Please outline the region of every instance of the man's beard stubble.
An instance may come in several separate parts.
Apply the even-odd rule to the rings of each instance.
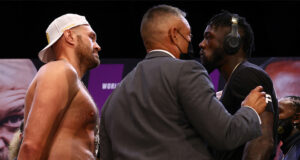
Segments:
[[[222,48],[217,48],[212,54],[210,59],[207,58],[204,54],[200,54],[200,59],[202,64],[206,69],[208,73],[210,73],[214,70],[220,67],[221,67],[221,61],[223,60],[224,56],[225,52],[224,54],[224,49]]]
[[[100,64],[100,60],[98,57],[98,60],[95,60],[95,58],[93,54],[93,50],[92,50],[86,46],[84,44],[82,40],[81,36],[78,36],[78,44],[79,44],[76,48],[76,53],[79,57],[79,58],[82,62],[86,64],[88,70],[89,70],[96,67]]]

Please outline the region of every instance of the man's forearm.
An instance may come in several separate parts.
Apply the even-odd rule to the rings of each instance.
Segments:
[[[273,134],[273,113],[265,111],[260,115],[262,122],[261,128],[262,130],[262,136],[259,137],[248,142],[245,147],[244,150],[243,156],[243,160],[269,160],[272,154],[274,145]]]
[[[21,145],[21,146],[19,154],[17,159],[20,160],[29,160],[27,159],[34,160],[40,160],[41,158],[41,151],[39,147],[35,147],[32,145],[25,142]]]
[[[259,137],[247,143],[244,150],[243,156],[243,160],[269,160],[272,154],[274,145],[273,143],[273,139],[272,138],[264,139],[263,137]]]

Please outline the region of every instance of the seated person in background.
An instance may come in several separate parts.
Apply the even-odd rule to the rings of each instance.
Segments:
[[[278,131],[279,137],[283,144],[281,147],[281,149],[283,153],[283,160],[299,160],[300,158],[300,105],[300,97],[298,96],[287,96],[285,97],[280,99],[279,102],[279,124]]]

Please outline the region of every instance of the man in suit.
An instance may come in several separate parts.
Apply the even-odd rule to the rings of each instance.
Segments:
[[[206,71],[202,65],[195,61],[189,61],[179,60],[180,53],[188,53],[191,40],[191,30],[188,22],[185,18],[185,13],[179,9],[168,5],[158,5],[148,10],[144,16],[141,25],[141,34],[147,53],[145,59],[138,64],[122,81],[109,97],[103,106],[100,123],[100,158],[103,160],[115,159],[130,160],[165,160],[169,159],[190,160],[198,159],[205,160],[211,160],[212,156],[207,149],[207,145],[219,149],[232,149],[260,135],[260,126],[258,114],[264,110],[265,101],[264,94],[261,87],[258,87],[250,93],[250,96],[246,98],[242,105],[252,107],[243,107],[233,116],[228,113],[223,106],[217,99],[210,79]]]
[[[249,159],[262,160],[273,159],[276,151],[277,137],[278,105],[272,81],[265,71],[259,67],[247,61],[247,60],[254,48],[254,35],[251,27],[244,18],[226,11],[224,11],[211,18],[204,32],[204,39],[199,45],[201,49],[200,53],[202,58],[202,62],[207,69],[210,70],[217,68],[225,79],[226,83],[220,100],[222,103],[231,114],[235,114],[240,108],[240,104],[252,89],[259,85],[263,86],[264,90],[269,96],[268,100],[269,100],[266,110],[261,114],[262,124],[262,135],[255,139],[246,143],[234,150],[227,152],[217,154],[218,159],[239,160],[244,159],[251,160]]]

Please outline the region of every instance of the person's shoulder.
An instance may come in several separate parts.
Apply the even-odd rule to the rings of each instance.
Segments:
[[[178,60],[178,63],[180,63],[184,66],[191,67],[191,68],[195,68],[196,66],[196,68],[205,69],[203,65],[197,61],[195,60]]]
[[[38,79],[51,78],[55,77],[56,79],[65,78],[69,78],[74,79],[78,78],[76,70],[72,67],[72,65],[67,62],[60,60],[58,61],[53,61],[46,64],[42,66],[39,70],[37,74],[37,77]]]
[[[208,75],[207,71],[203,65],[197,61],[195,60],[177,60],[176,63],[178,66],[178,71],[182,74],[206,74]]]
[[[248,69],[252,70],[250,69],[255,70],[260,70],[261,68],[255,64],[252,63],[248,61],[243,61],[245,62],[242,62],[239,68],[246,70]]]
[[[203,67],[202,64],[195,60],[186,60],[178,59],[172,58],[174,59],[169,59],[170,63],[173,63],[179,65],[188,65],[195,66],[199,66]]]
[[[256,82],[260,84],[262,83],[265,84],[272,85],[272,81],[269,75],[260,67],[255,64],[251,63],[247,61],[246,61],[239,66],[236,72],[237,73],[233,73],[234,75],[233,76],[234,78],[239,80],[239,81],[243,80],[244,82],[249,84],[252,83]]]
[[[240,68],[239,66],[239,71],[246,74],[250,72],[263,75],[263,76],[267,76],[268,78],[268,74],[260,67],[259,66],[248,61],[246,61],[240,65],[242,66]]]

